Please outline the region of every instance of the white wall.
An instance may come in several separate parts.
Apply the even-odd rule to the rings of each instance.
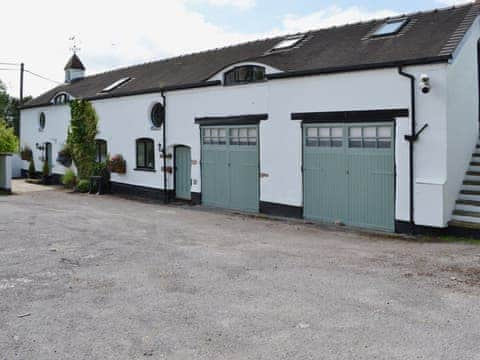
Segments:
[[[477,19],[467,34],[456,53],[452,62],[448,68],[447,77],[448,96],[447,107],[448,126],[447,137],[448,158],[447,163],[447,179],[445,191],[446,210],[444,216],[444,223],[447,224],[451,217],[459,191],[478,139],[479,128],[478,99],[478,75],[477,42],[480,37],[480,19]]]
[[[260,123],[261,172],[270,175],[261,179],[261,201],[297,206],[303,206],[301,162],[302,156],[301,122],[291,120],[291,112],[316,112],[410,108],[410,81],[399,75],[396,68],[267,81],[256,84],[224,87],[220,86],[167,92],[167,152],[173,154],[174,145],[186,145],[191,147],[193,161],[198,163],[192,166],[193,192],[201,192],[200,155],[200,137],[199,126],[194,123],[196,117],[217,116],[227,116],[268,113],[269,119]],[[415,145],[415,218],[418,225],[443,226],[446,212],[444,194],[447,173],[446,124],[446,64],[410,67],[404,70],[418,76],[425,72],[432,78],[432,93],[423,96],[417,88],[417,129],[427,122],[430,126]],[[161,102],[161,94],[153,94],[93,101],[100,119],[100,131],[99,138],[107,140],[109,154],[121,153],[127,161],[127,175],[112,174],[113,181],[157,188],[163,188],[162,161],[158,145],[162,143],[162,131],[151,130],[150,111],[154,103]],[[68,106],[61,105],[22,111],[22,144],[29,143],[35,151],[34,144],[49,141],[54,144],[54,157],[64,143],[70,116]],[[403,135],[410,134],[410,118],[399,118],[396,122],[396,220],[409,221],[409,146]],[[135,138],[146,137],[155,139],[156,157],[156,173],[135,171]],[[41,111],[47,114],[47,125],[45,131],[38,132],[38,118]],[[56,163],[54,173],[63,173],[63,168]],[[173,188],[173,175],[168,174],[169,188]],[[173,159],[168,159],[168,166],[173,165]],[[37,160],[37,170],[42,167]],[[432,203],[437,204],[432,212]]]
[[[215,87],[202,90],[185,90],[167,94],[167,118],[170,124],[167,128],[169,143],[192,145],[192,159],[200,160],[200,136],[198,126],[193,125],[195,117],[241,115],[248,114],[269,113],[269,119],[260,123],[261,171],[269,176],[261,179],[261,201],[297,206],[303,206],[301,162],[302,156],[301,133],[301,122],[291,120],[291,113],[406,108],[410,108],[410,81],[399,75],[397,69],[378,70],[269,81],[265,83],[231,87]],[[427,97],[420,97],[417,106],[418,125],[430,123],[429,130],[416,145],[415,161],[418,175],[426,179],[445,178],[446,165],[445,128],[445,74],[446,64],[405,68],[417,76],[425,72],[429,74],[437,88]],[[403,136],[410,133],[410,118],[399,118],[396,127],[396,220],[409,221],[409,145]],[[416,202],[416,217],[419,224],[432,212],[429,206],[431,194]],[[200,166],[193,166],[192,177],[197,182],[192,191],[201,191],[201,181]],[[443,205],[433,222],[440,226],[443,221]],[[420,184],[416,185],[429,193],[433,188],[428,184]],[[443,193],[432,195],[440,197],[434,200],[443,203]],[[174,120],[175,126],[170,125]]]

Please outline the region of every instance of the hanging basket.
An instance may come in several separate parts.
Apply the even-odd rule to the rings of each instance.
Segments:
[[[115,155],[115,156],[111,158],[108,162],[108,168],[111,173],[124,174],[126,173],[126,161],[124,160],[122,155]]]
[[[33,153],[31,149],[26,147],[27,148],[22,149],[21,154],[21,159],[25,161],[31,161],[33,157]]]
[[[57,156],[57,162],[61,164],[62,166],[66,167],[70,167],[72,164],[72,159],[71,155],[65,152],[60,151]]]

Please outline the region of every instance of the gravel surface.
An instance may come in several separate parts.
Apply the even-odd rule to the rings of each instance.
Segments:
[[[163,206],[107,196],[78,195],[56,190],[0,198],[0,359],[50,360],[55,359],[347,359],[480,359],[480,247],[466,244],[426,243],[334,230],[319,226],[261,219],[182,206]]]

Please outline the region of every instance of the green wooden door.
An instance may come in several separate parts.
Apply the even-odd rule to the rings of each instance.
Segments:
[[[252,212],[258,212],[259,204],[259,171],[258,148],[258,128],[254,126],[221,126],[202,128],[202,201],[205,205]]]
[[[319,125],[309,124],[304,126],[304,207],[305,217],[309,219],[331,222],[338,221],[349,225],[394,232],[394,144],[393,127],[391,123],[377,123],[373,124],[331,124]]]
[[[183,147],[175,147],[175,188],[176,198],[186,200],[191,200],[191,158],[190,149],[187,147],[181,146]]]

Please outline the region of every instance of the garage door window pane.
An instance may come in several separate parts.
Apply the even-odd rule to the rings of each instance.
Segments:
[[[391,139],[379,139],[378,143],[378,147],[383,149],[387,149],[391,148],[391,143],[392,145]]]
[[[377,134],[376,127],[367,127],[363,129],[363,136],[366,138],[376,138]]]
[[[362,128],[356,127],[354,128],[350,128],[350,137],[355,138],[361,138],[362,136]]]
[[[235,128],[230,130],[230,145],[238,145],[242,146],[249,145],[257,145],[257,140],[258,134],[256,128]]]
[[[222,128],[212,128],[208,129],[204,129],[203,134],[204,134],[203,139],[203,143],[206,144],[215,145],[219,145],[226,144],[226,130]]]
[[[391,138],[392,136],[392,128],[390,127],[379,127],[378,130],[378,136],[382,138]]]
[[[343,138],[343,128],[333,128],[332,131],[332,137],[335,138]]]

